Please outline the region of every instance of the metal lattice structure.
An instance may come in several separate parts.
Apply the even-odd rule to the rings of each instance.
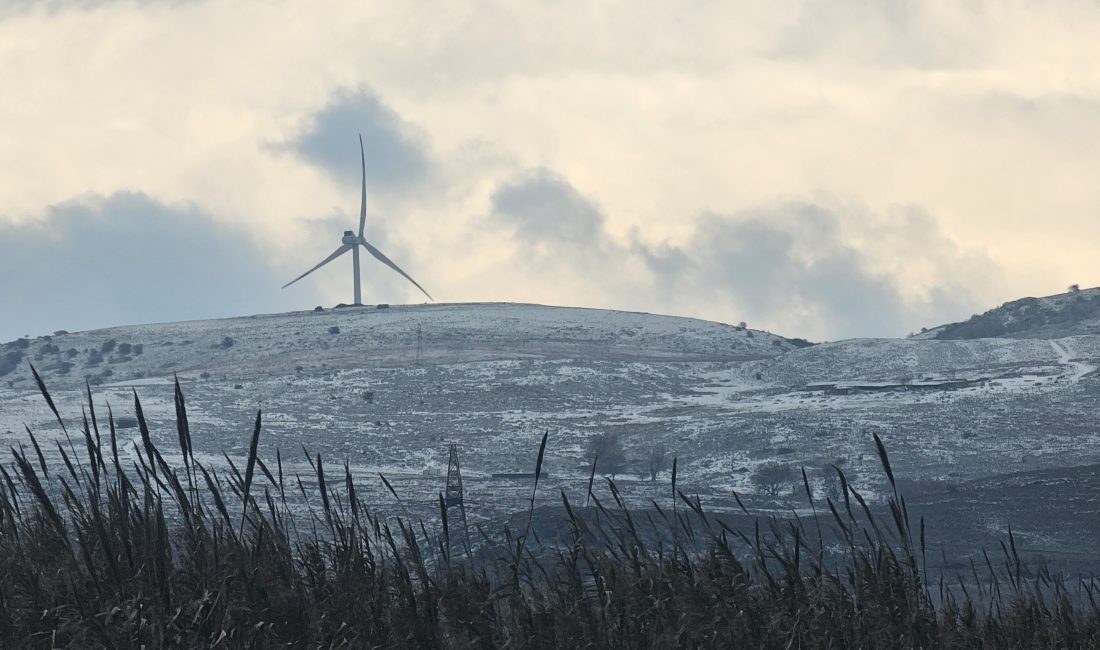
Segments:
[[[448,520],[452,529],[451,543],[453,547],[458,539],[463,541],[465,550],[469,553],[469,540],[465,507],[464,502],[464,493],[457,444],[451,444],[450,449],[446,487],[444,495],[444,501]],[[456,529],[456,525],[461,526],[461,531]],[[454,534],[460,532],[461,536]]]

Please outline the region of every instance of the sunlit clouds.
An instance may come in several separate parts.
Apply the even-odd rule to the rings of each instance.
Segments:
[[[368,236],[442,302],[502,300],[665,312],[728,321],[814,339],[900,335],[1023,297],[1100,284],[1095,263],[1100,217],[1100,8],[1093,3],[799,2],[568,5],[561,3],[337,3],[57,1],[10,3],[0,13],[0,179],[0,250],[21,252],[0,258],[0,340],[57,329],[274,311],[351,301],[350,264],[336,262],[283,292],[279,287],[328,253],[342,230],[355,227],[358,215],[358,132],[367,146]],[[38,296],[124,281],[114,266],[95,264],[118,250],[83,257],[67,254],[62,227],[100,233],[95,245],[143,246],[155,239],[173,265],[192,259],[223,279],[198,293],[176,289],[171,267],[133,254],[134,271],[152,279],[140,302],[126,303],[133,292],[55,312],[45,309]],[[364,264],[365,302],[418,302],[416,289],[368,259]],[[50,274],[28,261],[29,252],[48,256]],[[190,232],[216,243],[193,247]]]

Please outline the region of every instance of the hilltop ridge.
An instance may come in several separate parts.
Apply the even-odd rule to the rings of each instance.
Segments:
[[[810,344],[757,330],[692,318],[622,311],[509,303],[461,303],[453,304],[362,306],[219,319],[125,326],[17,340],[0,345],[0,380],[11,388],[33,386],[29,365],[33,364],[56,386],[83,385],[85,380],[95,385],[189,372],[215,371],[229,366],[273,374],[311,367],[375,366],[405,363],[420,354],[427,363],[481,361],[514,356],[588,356],[593,358],[642,359],[742,360],[763,358]]]
[[[1027,297],[1007,302],[996,308],[973,316],[965,321],[941,325],[923,331],[911,338],[949,340],[958,339],[1001,338],[1015,338],[1058,339],[1072,336],[1100,334],[1100,287],[1074,290],[1045,297]]]

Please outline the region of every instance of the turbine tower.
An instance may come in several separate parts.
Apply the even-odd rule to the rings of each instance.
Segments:
[[[353,257],[354,305],[361,305],[360,256],[359,246],[363,247],[375,258],[398,273],[418,288],[430,300],[435,301],[418,283],[379,250],[364,239],[364,235],[366,219],[366,190],[365,153],[361,133],[359,137],[361,152],[362,176],[361,210],[358,235],[349,230],[344,232],[341,240],[342,245],[320,263],[282,287],[284,289],[337,258],[350,250]]]

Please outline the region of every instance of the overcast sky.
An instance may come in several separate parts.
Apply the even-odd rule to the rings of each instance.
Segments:
[[[922,2],[859,0],[728,2],[328,2],[7,0],[0,10],[0,341],[58,330],[300,309],[351,301],[351,260],[344,258],[285,290],[279,288],[330,253],[358,218],[358,132],[367,146],[369,197],[367,237],[441,301],[514,301],[651,311],[733,322],[815,340],[898,335],[979,312],[1011,299],[1100,284],[1100,4],[1093,2]],[[416,287],[365,257],[365,302],[421,302]]]

